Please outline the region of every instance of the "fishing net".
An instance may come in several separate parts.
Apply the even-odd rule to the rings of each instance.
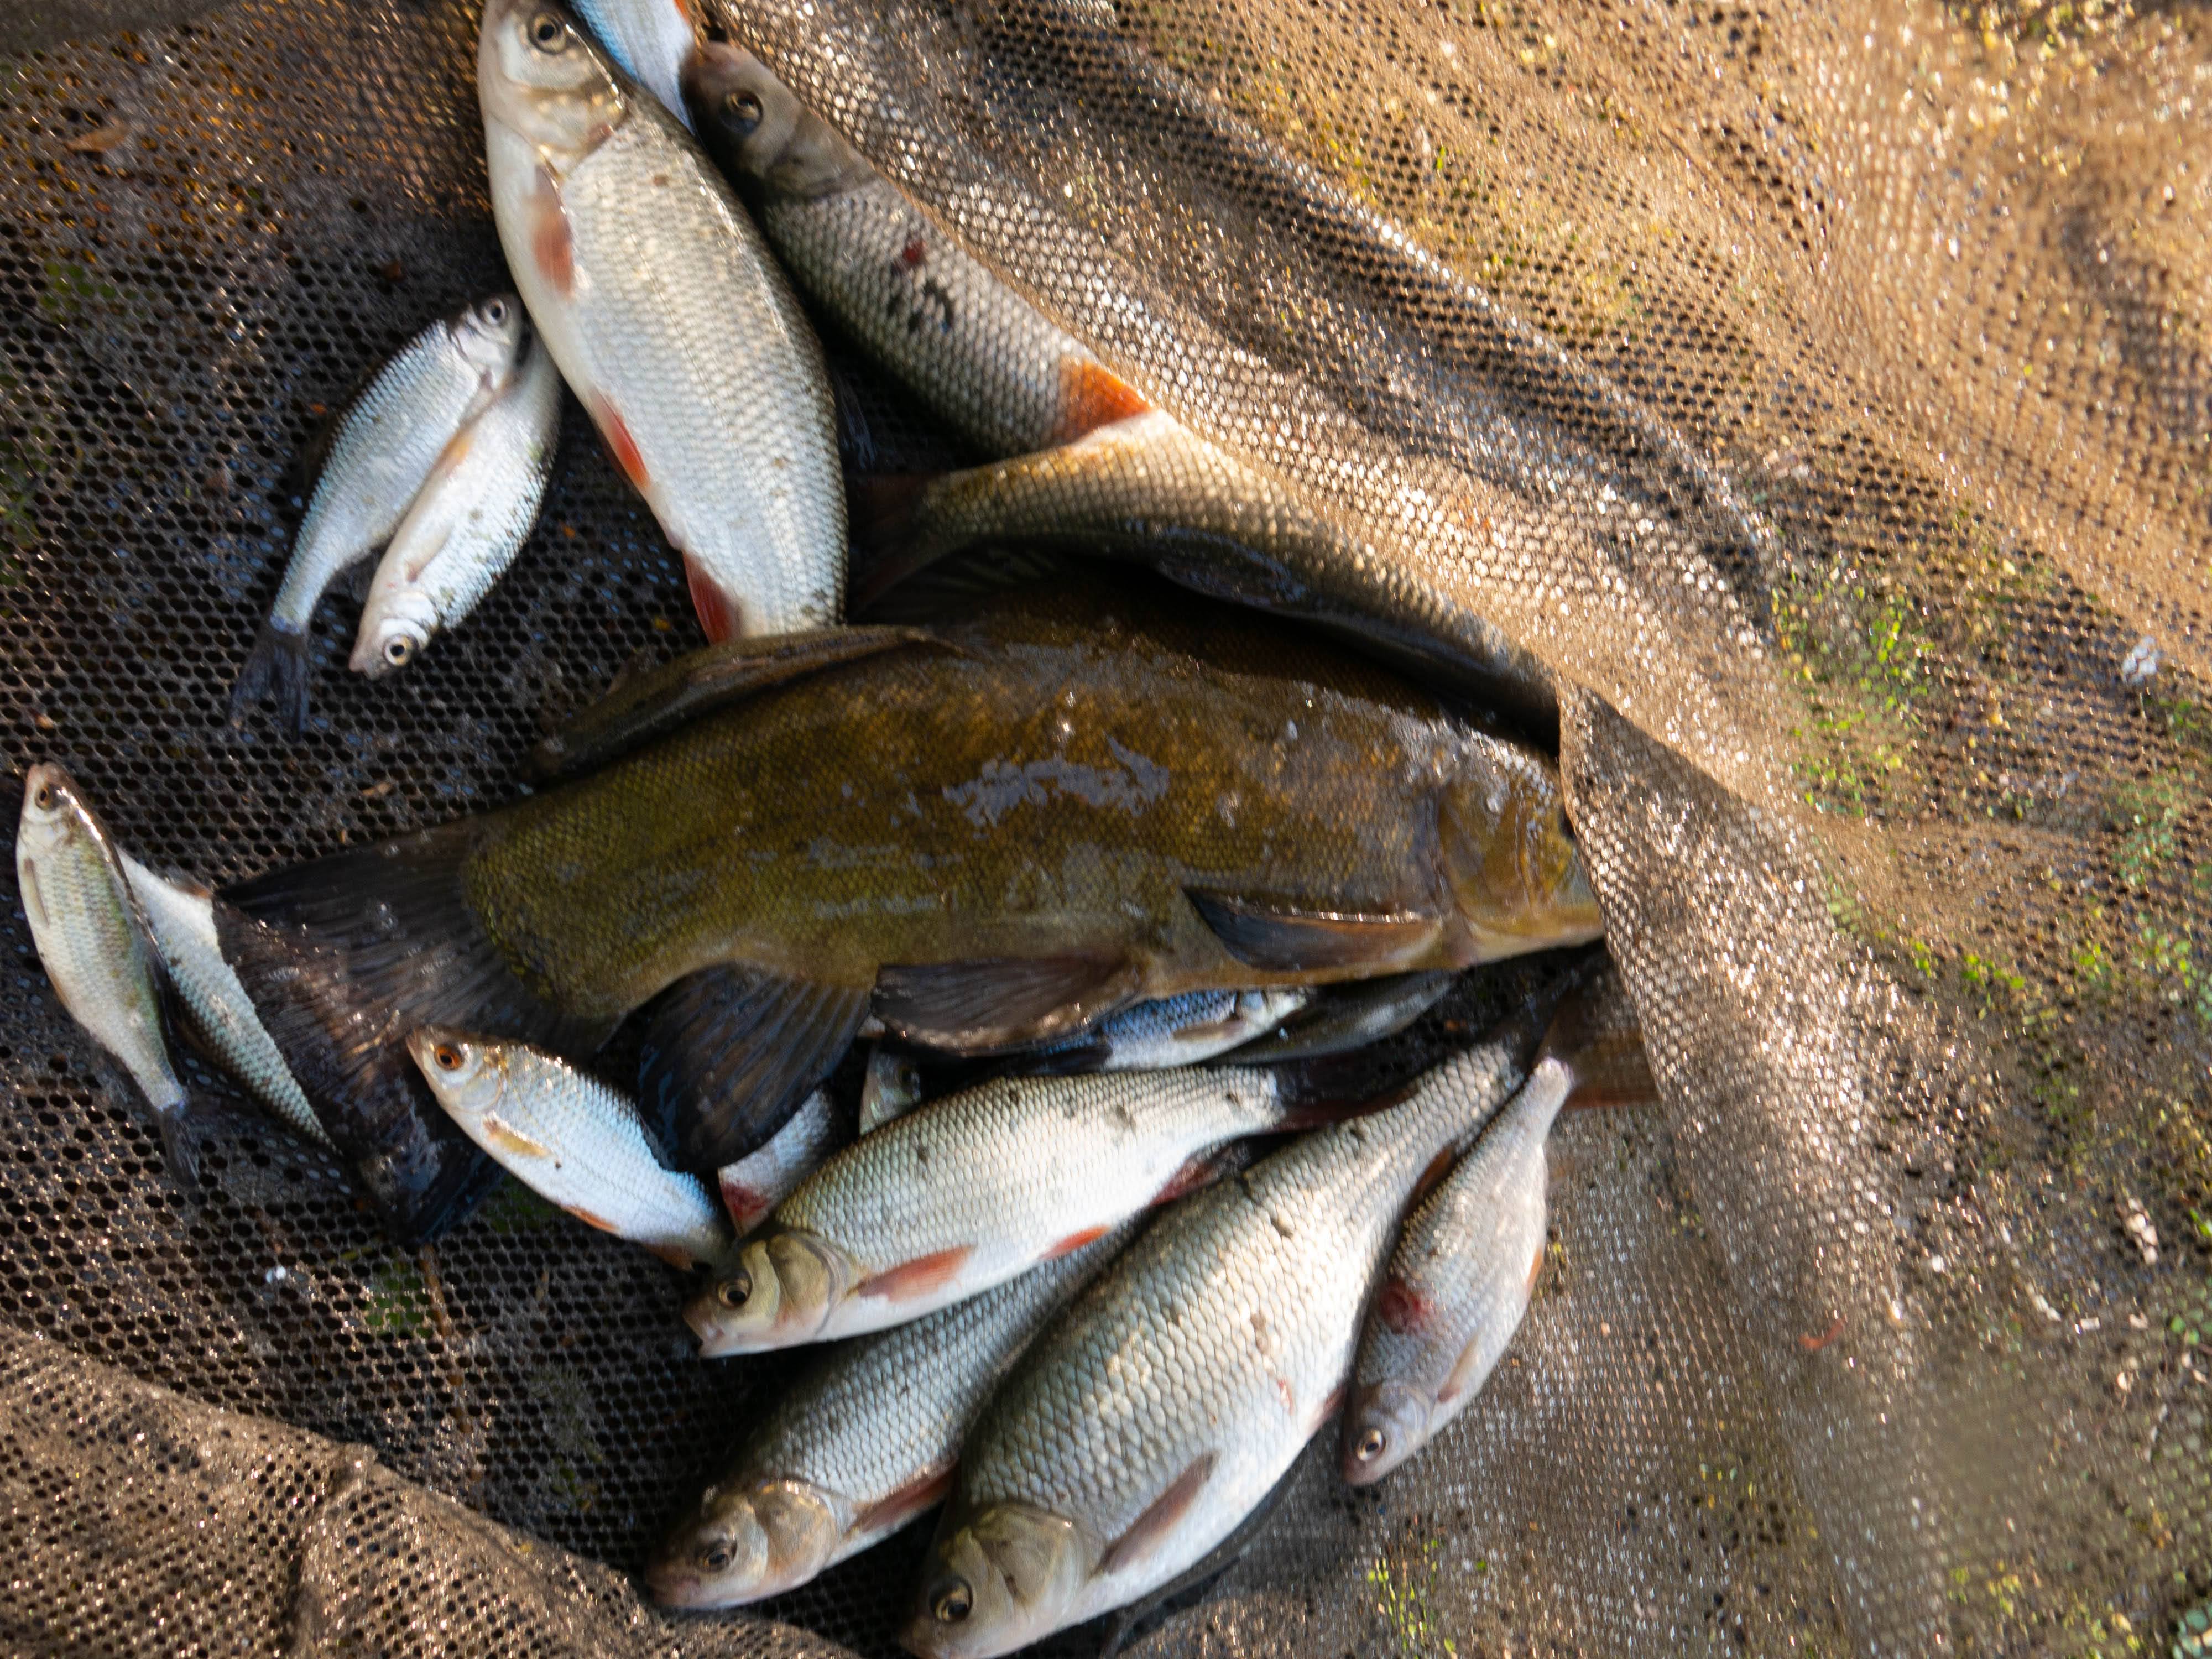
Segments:
[[[1048,6],[724,0],[715,11],[939,219],[1163,405],[1370,537],[1377,591],[1503,626],[1560,678],[1562,757],[1579,832],[1664,1097],[1660,1109],[1567,1115],[1553,1135],[1550,1264],[1510,1359],[1459,1426],[1400,1475],[1356,1496],[1309,1456],[1272,1525],[1212,1599],[1147,1638],[1154,1653],[2193,1653],[2208,1617],[2212,1297],[2212,714],[2206,692],[2212,485],[2212,51],[2203,10],[2183,4],[1791,5],[1157,0]],[[679,571],[574,411],[538,533],[483,610],[403,676],[372,689],[343,672],[345,606],[318,623],[315,722],[301,742],[227,721],[226,695],[300,512],[291,460],[358,374],[431,316],[500,283],[473,95],[473,12],[433,0],[292,0],[7,58],[0,102],[0,723],[10,765],[64,761],[139,856],[219,881],[512,797],[526,745],[635,654],[694,641]],[[777,1625],[652,1615],[617,1577],[784,1370],[695,1359],[663,1268],[508,1188],[430,1248],[385,1244],[327,1158],[238,1106],[210,1145],[204,1193],[173,1189],[145,1121],[53,1003],[15,904],[0,1054],[13,1109],[0,1164],[0,1374],[9,1560],[0,1627],[21,1650],[702,1653],[800,1650]],[[884,1652],[921,1540],[909,1534],[766,1609],[858,1651]],[[927,456],[928,425],[854,367],[878,428]]]

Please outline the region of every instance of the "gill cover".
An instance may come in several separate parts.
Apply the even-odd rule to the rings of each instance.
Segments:
[[[706,1489],[696,1508],[672,1528],[646,1571],[653,1596],[665,1605],[696,1609],[740,1606],[781,1593],[813,1578],[828,1564],[842,1535],[836,1507],[830,1496],[805,1480],[769,1479]]]
[[[900,1637],[903,1645],[925,1659],[983,1659],[1019,1650],[1064,1625],[1097,1554],[1073,1522],[1026,1504],[1010,1503],[990,1505],[960,1521],[949,1511],[932,1551],[912,1613]]]
[[[701,1340],[702,1357],[717,1357],[793,1345],[811,1340],[855,1275],[841,1251],[809,1232],[781,1230],[745,1244],[735,1262],[686,1306],[684,1316]]]
[[[629,117],[629,97],[613,67],[564,7],[541,0],[487,0],[479,40],[479,88],[485,115],[537,148],[542,162],[558,176],[605,140]]]
[[[1557,775],[1543,762],[1511,746],[1478,738],[1440,797],[1438,829],[1443,870],[1458,915],[1474,939],[1478,961],[1600,939],[1604,927],[1581,862]]]

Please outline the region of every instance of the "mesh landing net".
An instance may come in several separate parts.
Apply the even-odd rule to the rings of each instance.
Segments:
[[[1277,1520],[1215,1599],[1150,1638],[1153,1652],[2162,1653],[2201,1627],[2212,1584],[2204,1416],[2212,1386],[2212,710],[2205,689],[2212,435],[2212,47],[2200,7],[1094,3],[1073,8],[724,3],[717,12],[955,232],[1172,411],[1368,527],[1395,582],[1499,623],[1562,676],[1564,762],[1584,845],[1666,1099],[1663,1110],[1574,1118],[1554,1135],[1553,1263],[1509,1364],[1452,1435],[1375,1494],[1346,1494],[1310,1459]],[[8,762],[64,761],[134,851],[217,881],[507,798],[526,744],[637,651],[693,641],[678,572],[575,416],[533,545],[471,623],[386,687],[343,673],[344,606],[318,636],[317,724],[303,743],[228,726],[223,702],[298,514],[287,470],[324,408],[423,319],[499,283],[473,105],[473,13],[429,0],[295,0],[10,58],[0,92],[0,720]],[[384,1245],[323,1157],[240,1109],[210,1147],[210,1191],[188,1200],[167,1184],[150,1132],[53,1003],[13,905],[0,1061],[14,1104],[0,1182],[9,1571],[0,1626],[26,1651],[760,1652],[775,1627],[659,1620],[602,1570],[633,1567],[658,1523],[779,1372],[696,1363],[661,1268],[509,1191],[425,1251]],[[883,1652],[917,1540],[904,1540],[768,1609],[855,1650]]]

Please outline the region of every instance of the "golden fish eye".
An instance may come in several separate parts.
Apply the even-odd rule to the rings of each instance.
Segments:
[[[448,1071],[458,1070],[462,1065],[462,1056],[457,1048],[449,1044],[439,1044],[433,1049],[433,1061],[441,1069]]]
[[[541,11],[534,17],[530,26],[529,33],[532,44],[543,52],[557,52],[565,50],[569,40],[569,32],[564,21],[550,11]]]
[[[385,659],[393,666],[404,666],[413,653],[413,644],[404,637],[396,637],[386,643],[384,649]]]
[[[1386,1437],[1379,1427],[1370,1426],[1359,1436],[1355,1444],[1355,1455],[1360,1462],[1371,1462],[1382,1455],[1386,1447]]]
[[[759,98],[753,92],[739,90],[732,92],[724,99],[724,112],[734,124],[748,133],[760,123],[763,114],[763,107]]]
[[[740,1269],[719,1283],[716,1288],[717,1299],[726,1307],[734,1310],[744,1309],[752,1291],[752,1282],[750,1273]]]
[[[932,1603],[933,1614],[941,1623],[958,1623],[963,1621],[969,1616],[973,1607],[973,1589],[964,1579],[954,1578],[936,1594]]]
[[[703,1550],[699,1558],[702,1565],[710,1571],[719,1572],[727,1568],[732,1559],[732,1553],[726,1544],[718,1542]]]
[[[41,810],[52,810],[56,803],[56,793],[52,785],[42,783],[35,792],[35,805]]]

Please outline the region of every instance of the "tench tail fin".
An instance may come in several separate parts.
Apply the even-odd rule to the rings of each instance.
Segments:
[[[233,687],[230,707],[233,722],[242,723],[250,709],[264,698],[273,699],[278,716],[295,737],[303,735],[307,727],[311,673],[306,632],[285,628],[272,622],[264,622]]]
[[[1635,1011],[1617,970],[1607,967],[1567,998],[1555,1015],[1543,1041],[1541,1055],[1557,1060],[1568,1069],[1574,1081],[1562,1109],[1654,1105],[1660,1098]]]
[[[580,1033],[522,986],[464,900],[459,873],[475,829],[466,823],[283,869],[224,890],[214,906],[219,945],[336,1146],[398,1239],[416,1243],[450,1225],[496,1178],[496,1172],[434,1103],[406,1048],[407,1035],[425,1025],[449,1025],[573,1051],[602,1033]]]

